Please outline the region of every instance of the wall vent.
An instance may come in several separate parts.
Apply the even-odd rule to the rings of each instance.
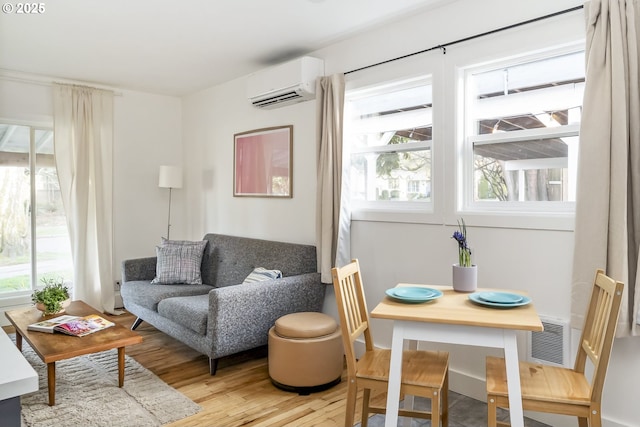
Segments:
[[[568,321],[561,319],[540,316],[544,329],[542,332],[529,332],[529,350],[528,357],[530,361],[540,363],[566,367],[569,367],[570,330]]]

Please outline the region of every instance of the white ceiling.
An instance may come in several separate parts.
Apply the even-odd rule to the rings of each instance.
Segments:
[[[40,14],[0,13],[0,70],[5,70],[170,95],[182,96],[245,75],[270,65],[303,55],[372,28],[454,0],[102,0],[57,0],[43,3],[45,10]]]

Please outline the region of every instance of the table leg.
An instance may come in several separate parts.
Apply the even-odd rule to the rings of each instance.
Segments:
[[[506,369],[510,418],[511,426],[516,427],[523,427],[524,425],[519,368],[519,364],[517,350],[517,345],[516,332],[512,330],[504,330],[504,350]]]
[[[47,364],[48,386],[48,390],[49,406],[55,406],[55,385],[56,381],[55,374],[55,362],[51,362]]]
[[[22,351],[22,341],[23,339],[21,334],[16,331],[16,346],[18,349],[18,350]]]
[[[403,401],[404,400],[403,408],[411,410],[415,409],[415,396],[411,395],[406,395],[405,393]],[[418,340],[406,340],[404,344],[408,350],[418,350]],[[406,427],[410,427],[412,423],[412,419],[405,416],[403,426]]]
[[[388,388],[387,397],[385,423],[385,427],[397,427],[399,406],[401,379],[402,372],[401,371],[402,365],[404,334],[404,328],[398,322],[394,322],[392,341]]]
[[[124,381],[124,363],[125,347],[119,347],[118,350],[118,383],[119,387],[123,387]]]

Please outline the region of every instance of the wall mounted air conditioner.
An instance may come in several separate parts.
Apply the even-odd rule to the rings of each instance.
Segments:
[[[317,77],[324,75],[324,63],[321,59],[305,56],[261,71],[250,75],[247,81],[247,93],[249,100],[253,106],[265,109],[277,108],[299,102],[315,99],[315,86]]]

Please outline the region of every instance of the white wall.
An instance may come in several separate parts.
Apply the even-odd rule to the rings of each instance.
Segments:
[[[316,186],[315,167],[315,102],[307,102],[268,111],[255,109],[248,103],[245,94],[245,79],[241,78],[185,98],[183,106],[183,132],[185,164],[189,164],[186,185],[189,234],[192,238],[199,238],[209,232],[313,244],[315,240],[315,190]],[[233,162],[234,134],[250,130],[281,125],[293,125],[293,197],[289,199],[238,197],[233,197]]]
[[[169,197],[168,189],[158,187],[159,165],[183,165],[181,145],[181,99],[173,97],[124,90],[114,101],[114,224],[115,278],[121,278],[120,267],[122,260],[144,256],[155,256],[155,247],[167,233],[167,221]],[[170,238],[184,238],[186,229],[185,210],[185,191],[176,188],[172,192],[171,231]]]
[[[183,106],[183,136],[186,162],[193,166],[188,178],[189,234],[194,237],[208,231],[310,243],[314,243],[315,205],[315,105],[309,102],[274,110],[259,110],[251,108],[246,100],[244,77],[185,98]],[[312,54],[325,60],[326,74],[343,72],[581,4],[579,0],[550,1],[460,0],[438,9],[387,25],[369,33],[340,42]],[[531,294],[539,313],[567,320],[570,310],[570,287],[573,244],[573,232],[483,226],[475,226],[468,229],[474,245],[475,261],[480,265],[479,285],[523,289]],[[448,284],[451,276],[450,266],[456,258],[456,246],[449,241],[454,227],[442,225],[455,214],[452,202],[438,223],[430,224],[354,221],[352,225],[352,256],[360,258],[370,309],[384,296],[384,290],[400,282]],[[232,197],[233,134],[252,129],[287,124],[294,124],[294,197],[290,201]],[[604,394],[603,412],[606,426],[639,426],[640,406],[636,405],[633,392],[640,380],[640,339],[625,339],[616,342]],[[452,389],[480,399],[484,399],[484,355],[491,351],[452,347]],[[375,321],[375,342],[381,346],[389,346],[391,325],[383,321]],[[552,426],[575,426],[575,419],[563,417],[540,417]],[[543,26],[558,20],[568,19],[571,25],[582,26],[582,15],[580,11],[572,16],[532,25]],[[335,303],[329,288],[324,311],[336,316]],[[443,190],[450,193],[454,190],[449,183]]]

